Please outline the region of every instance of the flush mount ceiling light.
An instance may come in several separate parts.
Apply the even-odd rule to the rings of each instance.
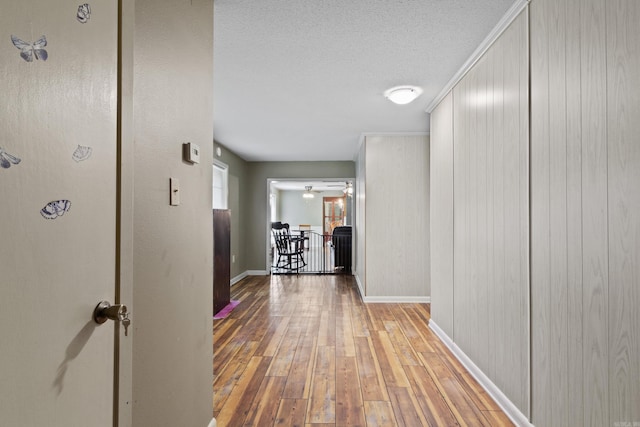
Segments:
[[[413,101],[421,95],[423,91],[420,87],[414,86],[410,86],[407,85],[403,86],[398,86],[391,88],[384,92],[384,96],[394,103],[401,105],[407,104]]]

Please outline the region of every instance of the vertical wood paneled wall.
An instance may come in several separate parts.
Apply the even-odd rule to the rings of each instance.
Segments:
[[[522,13],[457,85],[432,114],[432,136],[434,149],[432,155],[433,185],[438,187],[432,200],[432,246],[434,275],[432,282],[433,308],[432,317],[459,347],[524,414],[529,414],[529,239],[528,52],[528,25],[526,13]],[[447,221],[452,213],[453,223]]]
[[[358,161],[357,181],[362,189],[362,179],[367,197],[358,192],[358,218],[367,222],[364,229],[365,236],[361,236],[362,230],[358,230],[358,250],[356,271],[361,282],[362,264],[364,262],[365,292],[365,298],[388,300],[404,298],[425,300],[430,294],[429,195],[429,137],[425,135],[383,135],[366,137]]]
[[[430,232],[432,245],[431,256],[431,314],[433,319],[437,319],[437,324],[449,337],[453,337],[453,311],[454,307],[453,290],[454,271],[453,252],[453,229],[454,225],[453,182],[453,96],[450,92],[440,103],[437,109],[432,112],[431,117],[430,171],[431,175],[430,184],[430,206],[431,210],[430,223]]]
[[[531,5],[531,134],[532,268],[532,421],[537,426],[618,426],[640,423],[640,4],[635,0],[532,0]]]
[[[531,422],[537,426],[631,426],[640,423],[640,2],[636,0],[531,0],[529,18],[530,74],[519,68],[527,39],[516,21],[432,114],[432,183],[442,187],[432,191],[432,231],[432,254],[434,262],[432,286],[433,301],[432,318],[526,415],[529,389]],[[529,159],[526,150],[527,110],[530,116],[530,186],[526,188]],[[531,104],[528,110],[522,84],[528,75]],[[448,273],[448,257],[453,240],[453,280]],[[527,261],[530,267],[530,314],[526,288]],[[527,354],[531,357],[531,382],[528,386]],[[528,349],[526,324],[530,322],[531,345]],[[446,195],[453,178],[453,201]],[[453,225],[446,222],[446,214],[453,212]],[[530,209],[530,231],[527,227],[526,209]],[[526,253],[530,238],[531,257]],[[443,265],[434,265],[438,255]],[[451,143],[453,155],[445,146]]]
[[[354,241],[352,242],[355,248],[355,259],[353,260],[354,270],[354,274],[358,280],[358,284],[361,288],[360,291],[362,295],[366,295],[366,254],[365,250],[366,232],[366,207],[365,203],[366,195],[365,172],[365,143],[360,146],[356,162],[355,208],[356,222]]]

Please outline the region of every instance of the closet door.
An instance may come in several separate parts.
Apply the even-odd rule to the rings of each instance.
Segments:
[[[117,137],[116,128],[118,1],[106,0],[89,5],[74,1],[21,0],[2,2],[0,17],[0,92],[2,97],[0,117],[0,335],[3,344],[0,353],[0,423],[4,426],[113,426],[114,370],[114,345],[125,338],[122,327],[114,332],[114,322],[110,320],[100,326],[92,318],[94,308],[102,299],[113,303],[116,296],[116,241]]]

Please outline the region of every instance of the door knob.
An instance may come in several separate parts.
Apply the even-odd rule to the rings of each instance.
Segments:
[[[98,324],[103,324],[109,319],[116,321],[121,322],[125,329],[125,336],[127,336],[128,325],[132,322],[128,317],[130,315],[125,304],[116,304],[112,305],[107,301],[102,301],[94,308],[93,319]]]

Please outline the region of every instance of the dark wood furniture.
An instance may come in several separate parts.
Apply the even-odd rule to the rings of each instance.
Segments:
[[[271,225],[278,258],[275,264],[276,269],[292,272],[297,272],[306,265],[303,254],[303,247],[304,241],[302,238],[292,236],[289,227],[288,223],[275,222]]]
[[[229,210],[213,209],[213,230],[214,252],[213,298],[213,313],[214,315],[228,305],[230,301],[230,214]]]

